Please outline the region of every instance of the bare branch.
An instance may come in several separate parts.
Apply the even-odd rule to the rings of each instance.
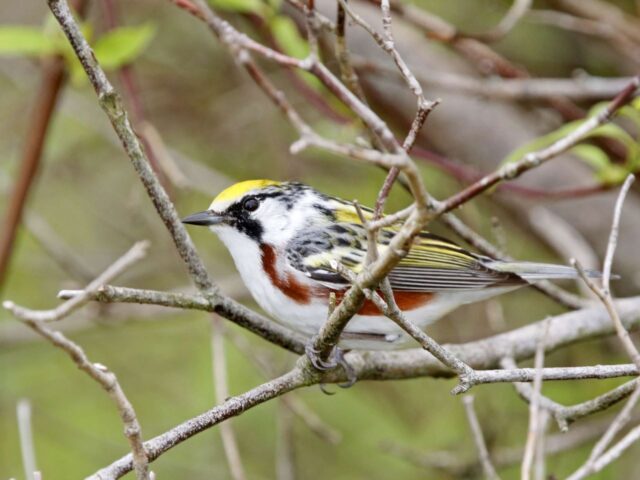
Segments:
[[[211,281],[202,262],[199,258],[192,242],[188,236],[166,192],[162,187],[149,163],[139,140],[132,127],[127,114],[118,95],[98,63],[92,50],[80,30],[65,0],[48,0],[48,5],[78,57],[98,97],[100,105],[110,121],[158,213],[171,235],[179,254],[187,266],[194,282],[200,290],[210,295],[218,294],[217,289]]]
[[[296,367],[291,371],[275,379],[265,383],[240,395],[228,398],[224,403],[179,425],[171,430],[144,443],[150,462],[154,460],[171,448],[199,433],[207,429],[260,404],[282,395],[288,392],[317,382],[317,379],[312,376],[305,370]],[[109,480],[119,478],[133,469],[131,453],[97,472],[87,480]]]
[[[119,273],[124,269],[144,256],[148,247],[148,242],[138,242],[128,251],[108,268],[102,276],[91,282],[85,290],[56,309],[49,311],[34,311],[19,307],[7,300],[2,306],[36,332],[45,338],[55,346],[65,351],[80,369],[84,371],[102,386],[115,404],[125,427],[124,433],[129,442],[132,453],[133,463],[138,480],[148,480],[149,476],[147,455],[143,446],[141,430],[135,411],[118,382],[116,376],[103,365],[91,362],[82,348],[61,333],[46,326],[47,321],[58,320],[68,315],[75,309],[88,301],[98,286],[102,284],[101,278],[108,278]]]
[[[223,296],[218,297],[212,300],[201,294],[194,295],[119,287],[106,285],[91,294],[91,299],[106,303],[119,302],[160,305],[168,307],[199,310],[216,313],[271,342],[296,353],[302,353],[304,349],[304,339],[299,335],[267,318],[260,315]],[[58,293],[60,298],[72,298],[83,291],[64,290]]]
[[[596,463],[601,462],[604,453],[607,447],[611,442],[616,434],[627,424],[630,419],[630,413],[640,399],[640,388],[638,388],[639,383],[636,379],[634,382],[634,391],[624,407],[611,423],[606,431],[593,448],[586,462],[575,472],[569,476],[567,480],[579,480],[586,477],[591,474],[596,472]],[[600,469],[604,467],[607,463],[600,463]]]
[[[629,447],[640,439],[640,426],[637,426],[630,431],[616,444],[607,451],[603,453],[593,465],[593,473],[596,473],[615,460]]]
[[[558,424],[561,431],[565,432],[569,430],[569,425],[579,419],[605,410],[618,403],[629,396],[635,388],[635,380],[632,380],[590,400],[585,401],[575,405],[569,406],[565,406],[544,396],[540,396],[539,401],[542,408],[550,412]],[[514,383],[514,386],[519,395],[526,401],[530,403],[533,397],[533,389],[530,384],[520,383]],[[515,369],[518,367],[512,358],[506,358],[501,361],[502,368]]]
[[[226,361],[224,345],[224,326],[220,318],[213,315],[211,323],[211,345],[212,361],[213,381],[215,389],[215,399],[217,404],[222,404],[229,395],[228,387]],[[220,432],[226,457],[233,480],[244,480],[246,477],[235,435],[231,422],[227,421],[220,424]]]
[[[515,101],[544,101],[556,97],[564,97],[577,101],[591,101],[608,99],[613,97],[622,90],[632,81],[631,77],[610,78],[584,75],[573,78],[517,78],[485,79],[459,75],[454,73],[430,71],[419,69],[415,69],[415,76],[424,86],[444,88],[448,91],[466,95],[474,95],[484,98]],[[382,75],[402,81],[401,77],[395,68],[358,57],[354,57],[353,63],[355,68],[363,75],[372,74]]]
[[[627,353],[640,370],[640,354],[630,337],[628,332],[622,322],[614,304],[610,289],[611,268],[617,242],[620,216],[625,197],[634,179],[633,175],[629,175],[623,186],[616,202],[608,246],[604,264],[602,288],[598,287],[586,274],[581,266],[575,260],[573,261],[581,276],[587,284],[602,301],[615,327],[617,334]],[[595,445],[589,457],[583,466],[570,476],[570,480],[578,480],[595,471],[595,465],[601,458],[604,452],[615,436],[628,422],[630,418],[630,413],[640,399],[640,382],[636,380],[633,392],[622,410],[599,441]],[[622,448],[613,447],[618,455],[629,445],[625,442]],[[632,435],[629,439],[635,440],[636,436]],[[621,443],[627,441],[625,436]]]
[[[494,42],[501,39],[508,34],[527,13],[531,7],[532,3],[532,0],[514,0],[510,8],[495,28],[488,32],[477,34],[458,34],[461,36],[474,38],[486,42]]]
[[[477,460],[461,456],[459,452],[451,451],[437,451],[423,452],[415,448],[402,446],[386,441],[383,446],[384,451],[402,458],[422,468],[430,468],[444,471],[451,475],[461,477],[472,477],[477,474],[480,466]],[[562,454],[581,446],[592,439],[601,435],[611,423],[611,418],[604,418],[575,425],[570,431],[546,436],[544,444],[544,454],[549,456]],[[492,452],[493,463],[498,467],[506,467],[521,463],[524,452],[524,446],[495,448]],[[638,419],[638,415],[634,415],[634,421]]]
[[[529,412],[529,424],[527,438],[521,468],[521,476],[522,480],[530,480],[531,469],[537,450],[537,443],[540,437],[540,432],[541,424],[539,418],[543,371],[545,346],[548,334],[549,326],[549,321],[545,320],[543,324],[542,333],[539,337],[535,355],[534,366],[536,372],[533,384],[533,390]]]
[[[389,379],[412,378],[418,376],[453,376],[452,371],[422,349],[409,349],[397,351],[349,352],[347,357],[356,370],[360,379]],[[537,346],[537,334],[541,321],[511,331],[469,343],[454,345],[443,345],[447,350],[476,370],[476,374],[481,375],[483,369],[498,367],[503,359],[512,356],[517,361],[533,357]],[[547,353],[569,344],[610,334],[615,331],[606,311],[597,306],[552,317],[549,321],[549,339],[546,349]],[[214,306],[200,295],[188,295],[110,286],[104,286],[91,295],[92,299],[106,303],[115,302],[141,303],[217,312],[219,306]],[[633,329],[640,327],[640,296],[616,301],[616,308],[624,324]],[[627,365],[623,367],[603,367],[602,372],[606,377],[632,375],[636,366]],[[533,381],[535,369],[521,369],[522,377],[512,374],[501,374],[496,377],[504,381]],[[333,373],[322,381],[343,382],[345,378]],[[595,370],[585,370],[584,374],[591,378],[598,373],[597,366]],[[73,295],[74,291],[62,291],[62,297]],[[571,378],[579,377],[580,370],[574,370]],[[554,379],[560,379],[562,374],[558,371],[553,375]],[[492,374],[488,374],[482,383],[486,382]]]
[[[605,294],[610,294],[610,282],[613,259],[617,243],[621,213],[625,198],[631,186],[635,179],[634,175],[629,175],[625,181],[622,187],[615,206],[611,230],[603,268],[603,277],[602,281]],[[636,364],[640,366],[640,362]]]
[[[137,243],[126,253],[107,268],[103,273],[90,283],[82,291],[54,309],[43,311],[30,310],[16,305],[9,301],[3,302],[3,307],[11,312],[15,316],[23,320],[28,320],[40,322],[50,322],[59,320],[66,317],[70,314],[90,301],[93,294],[103,285],[111,281],[132,265],[146,256],[147,251],[150,245],[148,241],[142,241]]]
[[[640,85],[640,76],[636,76],[607,106],[597,114],[586,120],[577,128],[551,145],[541,150],[527,154],[517,162],[507,164],[450,197],[441,203],[437,211],[440,214],[445,213],[465,203],[474,197],[502,181],[514,179],[530,169],[535,168],[547,161],[565,152],[582,140],[587,135],[599,126],[609,122],[618,109],[625,105],[634,98],[636,91]]]
[[[351,57],[347,44],[346,27],[347,24],[345,11],[342,3],[337,2],[337,11],[335,48],[336,56],[340,69],[341,78],[347,87],[364,102],[366,98],[360,84],[358,76],[352,64]]]
[[[395,302],[391,288],[388,279],[383,280],[380,287],[386,299],[383,300],[378,293],[368,288],[358,284],[358,279],[351,271],[339,264],[334,265],[338,272],[344,277],[351,282],[354,288],[358,288],[368,299],[372,301],[383,314],[395,322],[427,351],[460,376],[460,383],[451,393],[458,394],[466,391],[473,385],[470,383],[475,377],[475,373],[472,368],[467,365],[449,352],[419,328],[406,319],[404,315]]]
[[[283,402],[285,397],[281,397],[278,402],[277,409],[277,430],[276,453],[276,471],[278,480],[295,480],[296,476],[295,453],[295,444],[293,426],[293,418],[292,413]]]
[[[470,424],[473,436],[485,477],[490,480],[498,480],[499,477],[492,463],[484,438],[481,427],[479,422],[473,405],[474,401],[474,397],[471,395],[466,395],[462,399],[469,424]]]
[[[27,210],[24,216],[23,221],[27,229],[45,252],[69,275],[75,280],[84,284],[89,282],[96,276],[78,258],[77,253],[64,243],[51,226],[41,217],[32,211]]]
[[[326,423],[294,392],[291,393],[278,399],[297,416],[315,435],[331,444],[338,444],[342,438],[342,434]],[[273,365],[273,360],[268,356],[268,352],[264,352],[248,342],[246,338],[241,335],[229,330],[226,335],[233,343],[247,358],[251,360],[262,373],[266,377],[270,378],[275,376],[275,369]]]
[[[20,448],[24,472],[26,480],[35,480],[35,473],[37,470],[36,460],[31,419],[31,402],[27,399],[21,399],[17,402],[16,409],[16,413],[20,443]]]

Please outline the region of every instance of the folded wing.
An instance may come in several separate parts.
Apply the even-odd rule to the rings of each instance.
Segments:
[[[495,286],[517,285],[527,283],[520,276],[512,272],[499,271],[487,265],[494,260],[471,253],[448,240],[423,231],[415,240],[410,252],[388,275],[392,287],[395,291],[418,292],[440,292],[479,289]],[[341,289],[348,287],[348,282],[336,269],[337,262],[357,274],[362,270],[366,254],[366,232],[362,225],[355,223],[341,223],[307,230],[292,240],[287,249],[289,253],[288,260],[292,266],[328,288]],[[379,231],[378,248],[381,253],[385,250],[394,234],[394,229]]]

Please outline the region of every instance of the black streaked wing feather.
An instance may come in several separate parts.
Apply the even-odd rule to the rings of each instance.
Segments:
[[[514,274],[495,271],[483,265],[483,257],[470,253],[449,240],[423,231],[415,240],[410,252],[388,275],[392,288],[397,291],[420,292],[435,292],[456,291],[525,283],[521,278]],[[332,261],[338,261],[356,273],[360,272],[366,253],[366,235],[362,225],[353,223],[338,223],[308,230],[295,237],[287,247],[289,264],[323,285],[345,288],[348,283],[331,265]],[[389,229],[380,232],[378,244],[382,247],[387,245],[395,232]]]

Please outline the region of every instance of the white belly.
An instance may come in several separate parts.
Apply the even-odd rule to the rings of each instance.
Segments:
[[[228,234],[216,231],[231,253],[242,279],[255,300],[267,313],[280,323],[308,337],[315,335],[327,319],[328,307],[326,299],[313,299],[307,303],[298,303],[275,287],[256,259],[262,257],[258,245],[247,238],[232,231]],[[407,348],[413,346],[409,337],[391,320],[383,316],[356,315],[349,321],[339,345],[347,349],[362,349],[373,350]],[[480,301],[516,288],[517,286],[490,288],[459,292],[439,293],[425,306],[404,313],[406,318],[419,327],[423,328],[439,319],[462,304]],[[313,281],[300,272],[288,270],[299,281],[311,285]],[[284,265],[278,265],[279,268],[291,268]]]

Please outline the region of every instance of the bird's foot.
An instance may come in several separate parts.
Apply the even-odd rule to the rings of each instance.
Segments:
[[[313,336],[305,346],[305,353],[314,368],[322,372],[331,370],[339,366],[343,369],[347,377],[347,382],[339,385],[342,388],[348,388],[354,385],[357,380],[357,376],[355,370],[346,360],[343,350],[336,346],[332,348],[331,352],[325,360],[321,356],[321,351],[315,348],[315,338]],[[324,393],[332,394],[324,389],[324,384],[321,384],[321,388]]]
[[[316,337],[314,336],[305,344],[305,353],[311,363],[315,369],[323,372],[334,369],[338,366],[338,361],[336,357],[337,346],[334,346],[332,350],[326,359],[323,359],[321,355],[322,351],[315,348]]]

